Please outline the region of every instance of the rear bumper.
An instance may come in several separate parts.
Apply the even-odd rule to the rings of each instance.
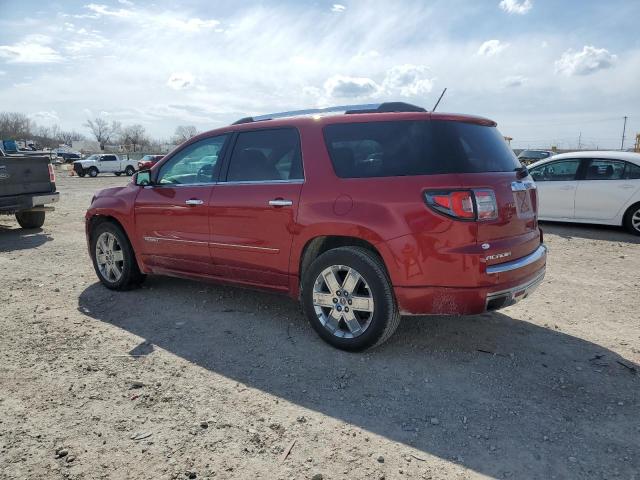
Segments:
[[[509,272],[510,280],[502,283],[469,288],[441,287],[393,287],[401,314],[406,315],[453,314],[458,315],[477,314],[506,307],[530,296],[543,280],[545,275],[547,250],[546,246],[542,245],[531,254],[517,260],[492,266],[494,271],[487,270],[487,275],[491,276]]]
[[[59,192],[51,192],[49,193],[38,193],[4,197],[0,197],[0,213],[13,213],[18,211],[27,210],[57,202],[59,201]]]

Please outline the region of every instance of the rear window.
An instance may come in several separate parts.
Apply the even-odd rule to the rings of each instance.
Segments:
[[[325,141],[336,173],[339,177],[349,178],[403,176],[456,173],[501,172],[512,171],[521,166],[516,157],[495,127],[459,122],[435,120],[431,121],[406,121],[335,124],[326,126],[324,130]]]

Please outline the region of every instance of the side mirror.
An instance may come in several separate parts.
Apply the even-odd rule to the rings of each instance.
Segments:
[[[151,174],[150,170],[143,170],[136,173],[133,180],[136,186],[147,186],[152,185],[151,176]]]

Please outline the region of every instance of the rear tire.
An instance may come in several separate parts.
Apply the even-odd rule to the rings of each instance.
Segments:
[[[400,321],[400,315],[396,303],[391,283],[382,260],[374,253],[362,247],[340,247],[328,251],[317,257],[303,274],[302,291],[302,302],[304,311],[313,328],[324,341],[339,349],[351,351],[360,351],[383,344],[396,330]],[[349,288],[347,278],[353,273],[355,282]],[[336,288],[331,288],[332,278],[337,280]]]
[[[39,228],[44,224],[46,212],[42,211],[22,211],[15,214],[16,219],[21,227],[26,229],[30,229]]]
[[[91,236],[90,251],[93,265],[97,275],[102,284],[110,289],[119,291],[128,290],[142,283],[146,277],[140,271],[136,260],[135,254],[127,236],[120,226],[112,222],[108,221],[100,223],[92,229]]]
[[[625,214],[623,224],[626,229],[631,233],[635,235],[640,235],[640,203],[632,205]]]
[[[88,169],[88,173],[90,177],[94,178],[98,176],[98,169],[95,167],[91,167]]]
[[[127,166],[125,170],[125,174],[128,176],[132,176],[135,172],[135,168],[131,166]]]

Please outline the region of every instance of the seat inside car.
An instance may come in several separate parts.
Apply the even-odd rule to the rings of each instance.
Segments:
[[[251,181],[274,180],[280,180],[281,176],[275,167],[267,158],[263,152],[255,149],[244,149],[238,156],[235,164],[231,162],[227,180],[230,181]]]

